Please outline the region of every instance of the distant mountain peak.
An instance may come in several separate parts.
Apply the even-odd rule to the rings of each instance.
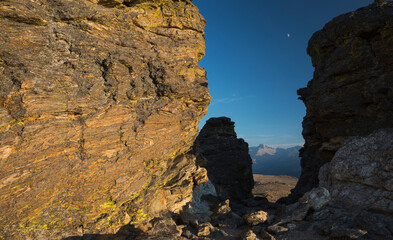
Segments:
[[[262,156],[266,154],[271,155],[275,155],[276,151],[276,149],[263,144],[261,145],[259,145],[258,150],[256,154],[256,156]]]
[[[258,145],[260,146],[250,147],[249,152],[251,157],[253,161],[253,174],[276,175],[288,175],[296,177],[300,175],[301,170],[300,165],[299,150],[302,146],[297,146],[285,148],[270,146],[263,144]]]

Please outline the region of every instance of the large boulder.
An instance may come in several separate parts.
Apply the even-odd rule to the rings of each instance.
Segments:
[[[327,188],[330,192],[333,200],[350,205],[367,209],[377,210],[381,212],[389,213],[393,213],[393,129],[383,129],[365,137],[355,137],[347,140],[341,148],[336,153],[331,162],[323,166],[320,170],[319,177],[321,186]]]
[[[122,224],[143,222],[164,211],[178,212],[191,199],[196,169],[194,153],[189,152],[198,131],[198,120],[204,116],[210,101],[204,69],[198,66],[198,61],[204,56],[204,29],[205,21],[191,1],[159,0],[64,0],[52,1],[6,0],[0,2],[0,204],[0,238],[11,239],[57,239],[74,234],[103,233],[114,233]]]
[[[252,190],[254,183],[252,172],[252,160],[248,153],[248,144],[242,139],[238,139],[234,127],[234,122],[232,122],[230,118],[222,117],[218,118],[212,118],[208,120],[198,136],[196,140],[196,147],[207,160],[202,165],[207,168],[207,173],[209,178],[215,187],[218,197],[223,199],[238,200],[252,197]]]
[[[304,101],[307,111],[303,124],[303,135],[305,139],[305,145],[301,152],[301,158],[302,173],[298,183],[291,197],[294,202],[306,192],[318,186],[318,175],[320,167],[331,160],[336,152],[341,146],[343,141],[350,136],[365,136],[379,129],[393,127],[393,5],[392,1],[391,2],[377,3],[350,13],[335,18],[324,26],[322,30],[315,33],[309,41],[308,53],[311,57],[315,70],[313,79],[308,83],[307,87],[299,90],[300,99]]]

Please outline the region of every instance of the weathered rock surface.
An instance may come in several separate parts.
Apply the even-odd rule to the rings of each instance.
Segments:
[[[350,136],[366,136],[377,129],[393,127],[393,9],[393,2],[386,2],[381,4],[374,3],[369,6],[335,18],[320,31],[314,34],[309,42],[308,53],[311,57],[313,66],[315,67],[314,78],[308,83],[307,87],[298,91],[300,98],[305,103],[307,110],[303,123],[303,135],[305,139],[305,145],[301,152],[302,173],[298,183],[292,195],[292,200],[294,201],[313,188],[318,186],[318,175],[320,167],[331,160],[343,141]]]
[[[261,210],[259,211],[244,215],[243,218],[246,222],[248,224],[252,226],[260,224],[266,222],[268,218],[268,213],[264,211]]]
[[[212,182],[216,189],[218,196],[224,200],[228,199],[233,200],[238,200],[252,197],[252,189],[254,184],[252,172],[252,160],[248,153],[248,144],[242,139],[238,139],[234,127],[234,122],[232,122],[230,118],[222,117],[218,118],[212,118],[208,120],[196,139],[196,147],[206,159],[206,163],[202,166],[207,169],[209,178]]]
[[[193,180],[204,179],[196,176],[195,155],[188,152],[193,143],[198,130],[198,119],[204,116],[210,99],[204,70],[197,65],[204,53],[204,20],[190,1],[159,0],[155,1],[113,0],[70,0],[49,1],[7,0],[0,2],[0,224],[0,236],[7,239],[58,239],[64,236],[93,233],[113,233],[124,223],[145,221],[162,211],[177,211],[192,198]]]
[[[320,185],[328,189],[331,193],[333,200],[346,204],[367,209],[372,209],[387,213],[393,213],[393,129],[383,129],[365,137],[355,137],[347,140],[337,152],[331,162],[323,166],[320,170]]]

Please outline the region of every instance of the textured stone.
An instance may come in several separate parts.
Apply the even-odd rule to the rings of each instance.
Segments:
[[[223,199],[238,200],[252,197],[252,189],[254,184],[252,172],[252,160],[248,153],[248,144],[242,139],[238,139],[234,129],[234,123],[228,118],[222,117],[220,118],[212,118],[207,121],[197,138],[195,146],[201,153],[206,158],[206,162],[204,166],[207,169],[209,178],[215,187],[219,197]]]
[[[231,212],[230,202],[228,199],[218,205],[217,209],[215,209],[214,214],[217,215],[222,214],[226,214],[230,212]]]
[[[266,222],[268,217],[268,213],[264,211],[260,210],[262,211],[259,211],[244,215],[243,218],[246,222],[247,224],[252,226],[260,224]]]
[[[217,194],[213,185],[209,180],[208,182],[195,186],[193,193],[192,201],[188,205],[181,213],[181,217],[184,222],[187,223],[191,222],[193,225],[210,221],[213,213],[210,209],[215,202],[211,203],[209,197],[216,199]]]
[[[275,240],[274,236],[273,236],[265,230],[263,228],[260,232],[260,237],[264,240]]]
[[[243,233],[241,237],[239,237],[243,240],[258,240],[258,238],[256,234],[251,230],[246,231],[248,232]]]
[[[216,229],[210,224],[212,223],[207,222],[202,224],[198,227],[198,231],[197,235],[201,237],[205,237],[210,235],[213,230]]]
[[[393,2],[386,2],[382,4],[376,3],[358,10],[335,18],[324,26],[322,30],[315,33],[309,41],[308,53],[311,57],[315,70],[313,79],[308,83],[307,87],[299,90],[300,99],[304,101],[307,111],[303,124],[303,135],[305,139],[305,145],[301,152],[302,173],[298,183],[291,197],[294,202],[305,193],[318,185],[318,173],[321,166],[330,161],[345,139],[351,136],[365,136],[376,130],[393,126],[393,26]]]
[[[137,0],[66,0],[50,1],[6,0],[0,2],[0,214],[0,236],[7,239],[58,239],[71,234],[79,235],[78,229],[85,233],[113,233],[124,223],[144,221],[163,211],[177,211],[192,198],[194,175],[196,171],[194,154],[189,152],[198,130],[198,120],[204,116],[210,99],[204,70],[197,64],[204,54],[204,20],[190,1],[159,0],[155,1]]]
[[[327,188],[331,193],[333,200],[350,205],[377,210],[388,213],[393,213],[393,129],[384,129],[376,132],[365,137],[357,137],[351,138],[344,142],[342,146],[336,153],[332,161],[321,168],[320,173],[320,185]]]
[[[330,193],[327,189],[322,187],[318,187],[318,188],[313,189],[305,194],[304,195],[303,197],[299,199],[299,203],[302,204],[308,204],[313,211],[318,210],[320,209],[328,203],[331,199]]]
[[[268,231],[272,233],[277,234],[279,233],[288,231],[289,229],[279,225],[280,224],[275,224],[270,226],[267,228],[267,232]]]

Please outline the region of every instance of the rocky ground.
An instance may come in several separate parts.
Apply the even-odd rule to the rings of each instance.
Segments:
[[[253,194],[256,197],[267,197],[268,201],[273,203],[277,201],[277,200],[281,198],[286,197],[290,194],[290,190],[294,188],[298,180],[297,178],[291,176],[281,175],[278,176],[274,175],[267,175],[253,174],[255,185],[254,183]]]
[[[184,212],[171,218],[156,219],[150,226],[137,226],[148,229],[139,235],[134,235],[135,239],[218,239],[238,239],[245,240],[272,239],[292,240],[357,239],[393,239],[392,228],[393,217],[376,211],[356,208],[333,201],[328,191],[324,188],[317,188],[309,192],[297,202],[291,205],[273,204],[262,198],[256,198],[230,203],[229,200],[215,204],[210,205],[212,213],[205,221],[199,222],[196,216]]]

